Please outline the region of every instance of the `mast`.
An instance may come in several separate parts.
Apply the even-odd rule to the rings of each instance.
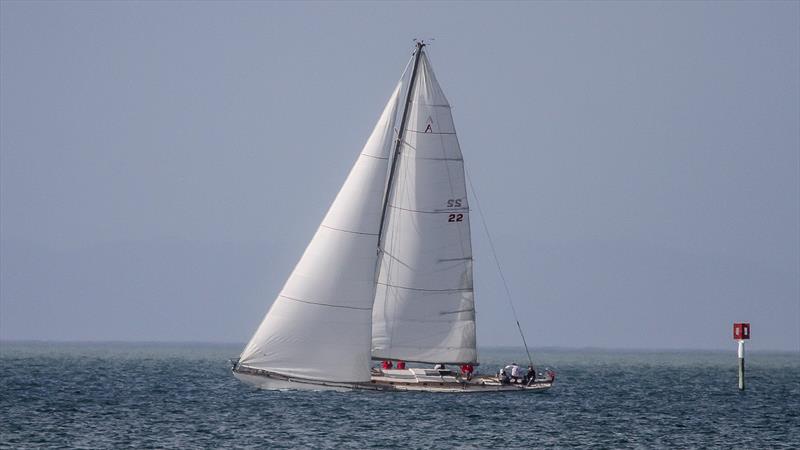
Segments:
[[[415,57],[406,97],[400,126],[392,160],[389,171],[389,175],[383,203],[381,217],[378,234],[378,252],[382,251],[382,239],[387,209],[396,169],[398,158],[404,137],[407,120],[409,114],[411,101],[417,75],[417,71],[423,47],[426,45],[423,41],[416,41]]]

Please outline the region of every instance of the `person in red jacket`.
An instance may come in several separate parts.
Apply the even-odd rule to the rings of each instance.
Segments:
[[[383,370],[385,370],[392,369],[393,365],[393,363],[389,360],[383,360],[381,366]]]
[[[404,361],[400,360],[397,363],[396,367],[398,370],[402,370],[406,369],[406,365]]]
[[[463,364],[460,369],[461,369],[461,373],[463,377],[464,377],[468,380],[471,380],[473,371],[474,369],[472,365],[470,364]]]

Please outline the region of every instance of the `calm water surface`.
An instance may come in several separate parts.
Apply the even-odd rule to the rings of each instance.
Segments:
[[[796,353],[748,353],[748,389],[741,394],[736,388],[736,352],[671,352],[541,351],[534,357],[558,373],[557,386],[544,393],[474,395],[403,393],[270,392],[254,390],[231,377],[227,360],[240,352],[240,345],[90,344],[0,343],[0,448],[81,447],[159,447],[333,447],[492,448],[569,446],[630,447],[682,447],[800,448],[800,356]],[[521,357],[525,352],[511,349],[482,349],[480,372],[495,371],[499,365]]]

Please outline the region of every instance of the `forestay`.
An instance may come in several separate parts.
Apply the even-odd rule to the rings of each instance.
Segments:
[[[388,202],[382,238],[375,301],[372,314],[372,358],[437,363],[476,363],[475,319],[469,215],[463,161],[452,118],[450,106],[436,79],[424,51],[420,58],[417,77],[411,97],[410,110],[396,164],[393,184],[389,187]]]
[[[402,85],[402,80],[393,93],[369,139],[319,228],[256,332],[241,355],[240,364],[300,378],[332,381],[363,382],[369,381],[371,321],[372,307],[375,294],[375,274],[379,227],[390,153],[394,142],[394,127]]]

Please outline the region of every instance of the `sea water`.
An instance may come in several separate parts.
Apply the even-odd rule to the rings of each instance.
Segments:
[[[230,373],[228,359],[237,355],[242,345],[162,344],[61,344],[0,342],[0,448],[72,447],[97,448],[337,447],[364,448],[408,447],[415,448],[514,448],[586,446],[611,448],[634,447],[679,447],[800,448],[800,354],[749,352],[747,363],[747,390],[738,392],[736,352],[696,352],[569,350],[538,351],[533,355],[540,369],[546,366],[557,372],[556,387],[544,392],[459,395],[429,393],[258,391],[236,380]],[[520,349],[481,349],[479,373],[491,373],[512,360],[526,366],[525,352]]]

